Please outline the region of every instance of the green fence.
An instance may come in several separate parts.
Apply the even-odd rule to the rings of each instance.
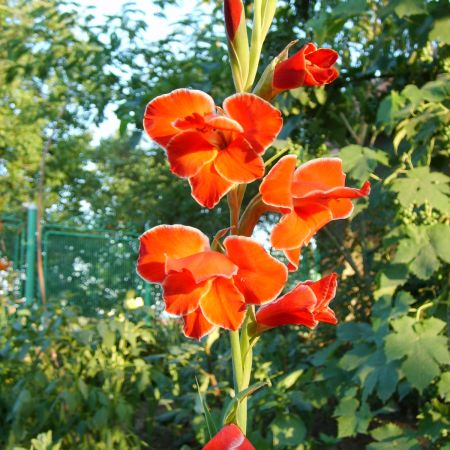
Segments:
[[[126,296],[132,294],[143,297],[149,303],[149,287],[136,273],[135,267],[138,253],[138,241],[137,236],[115,232],[83,231],[46,224],[43,228],[43,244],[44,276],[46,283],[46,290],[49,301],[53,299],[63,299],[82,306],[85,312],[89,313],[99,309],[110,310],[119,302],[123,302]]]
[[[122,232],[84,230],[45,223],[42,228],[42,246],[45,287],[47,301],[65,301],[79,305],[85,314],[92,314],[101,310],[108,311],[124,301],[127,296],[141,296],[147,305],[151,303],[151,294],[150,285],[144,282],[137,274],[135,268],[138,252],[138,236]],[[26,224],[22,221],[9,217],[0,218],[0,255],[13,262],[14,270],[25,274],[26,287],[25,291],[28,302],[39,300],[39,292],[34,261],[36,261],[35,230],[28,230],[28,240],[25,239]],[[28,228],[34,226],[29,213]],[[25,264],[26,260],[32,263]]]
[[[12,263],[14,268],[19,268],[23,266],[25,251],[24,253],[25,237],[25,225],[23,221],[17,218],[10,216],[0,216],[0,257],[5,257]]]

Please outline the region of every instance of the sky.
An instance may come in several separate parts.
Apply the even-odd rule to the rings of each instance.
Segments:
[[[146,33],[142,37],[149,41],[164,38],[170,30],[172,24],[178,21],[185,15],[196,7],[198,0],[184,0],[179,2],[179,6],[174,6],[168,5],[165,9],[166,15],[170,20],[157,15],[159,9],[152,0],[76,0],[82,8],[95,7],[88,12],[97,17],[99,22],[104,21],[104,16],[118,13],[122,10],[123,5],[133,3],[137,9],[144,12],[144,18],[148,23],[148,28]],[[114,113],[112,105],[106,109],[106,120],[99,126],[94,126],[90,129],[93,134],[93,145],[98,144],[100,140],[114,134],[119,127],[120,123]]]

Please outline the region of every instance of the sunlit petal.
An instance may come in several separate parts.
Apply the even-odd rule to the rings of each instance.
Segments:
[[[140,245],[139,256],[137,264],[137,271],[139,275],[148,281],[160,283],[164,280],[166,274],[165,269],[166,258],[181,258],[205,251],[209,249],[209,242],[208,237],[198,230],[189,226],[179,225],[161,225],[153,228],[144,233],[140,238]]]

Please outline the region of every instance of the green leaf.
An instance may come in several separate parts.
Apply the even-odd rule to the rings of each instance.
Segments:
[[[406,177],[395,180],[392,185],[392,190],[398,193],[398,199],[403,207],[408,207],[413,204],[420,205],[427,203],[444,213],[448,213],[450,210],[448,197],[450,194],[449,182],[450,178],[443,173],[431,172],[428,167],[419,167],[408,171]]]
[[[440,259],[446,262],[450,262],[450,250],[447,243],[450,242],[450,229],[446,226],[442,224],[435,224],[431,226],[409,226],[407,229],[408,235],[404,239],[400,241],[394,260],[395,263],[404,263],[409,264],[410,271],[416,275],[420,279],[429,279],[433,274],[441,265]]]
[[[392,423],[389,423],[380,427],[373,429],[370,434],[378,443],[372,443],[367,446],[367,450],[389,450],[394,449],[403,450],[420,450],[421,448],[414,436],[414,434]]]
[[[303,443],[306,436],[306,426],[299,416],[295,415],[284,416],[284,415],[276,417],[270,426],[273,436],[273,444],[274,448],[287,447],[291,448],[300,444]]]
[[[390,163],[388,157],[384,151],[380,150],[376,150],[358,145],[350,145],[341,149],[340,156],[342,158],[344,171],[349,174],[352,178],[362,183],[368,179],[371,173],[373,173],[379,163],[386,166]]]
[[[279,381],[277,382],[276,387],[279,389],[285,389],[285,390],[289,389],[295,384],[302,374],[303,374],[304,370],[300,369],[299,369],[292,372],[284,377]]]
[[[385,295],[392,296],[396,290],[398,286],[403,285],[408,279],[408,266],[405,264],[386,264],[381,270],[378,276],[378,289],[374,292],[375,299],[378,299]]]
[[[223,424],[228,424],[233,422],[235,418],[237,409],[242,400],[251,395],[258,390],[269,384],[268,380],[263,382],[259,382],[255,383],[249,387],[240,392],[231,400],[226,409],[223,415]]]
[[[440,380],[438,384],[438,391],[440,396],[443,397],[446,402],[450,402],[450,372],[447,372],[443,373]]]
[[[393,3],[395,12],[400,18],[407,17],[415,15],[426,14],[427,12],[425,5],[423,0],[395,0],[391,3]]]
[[[198,393],[201,403],[203,412],[207,426],[209,436],[210,440],[217,432],[217,429],[214,421],[211,414],[206,402],[205,396],[201,393],[200,388],[198,381],[196,376],[196,381]]]
[[[345,395],[340,401],[334,412],[333,416],[337,417],[338,427],[338,437],[340,438],[354,436],[360,432],[364,433],[366,431],[372,416],[370,411],[364,402],[360,407],[360,402],[354,397],[356,394],[356,389],[353,388],[346,391]]]
[[[417,322],[411,317],[407,316],[391,321],[394,332],[385,338],[385,350],[387,358],[391,360],[404,359],[401,368],[410,384],[421,392],[440,374],[440,365],[450,364],[450,357],[445,336],[439,334],[445,326],[445,322],[435,318],[426,319],[421,322]]]
[[[447,263],[450,263],[450,229],[447,225],[441,224],[435,224],[428,228],[427,231],[428,238],[431,245],[435,251],[438,257]]]
[[[450,18],[448,17],[439,19],[435,20],[433,27],[429,34],[429,40],[437,40],[450,46]]]

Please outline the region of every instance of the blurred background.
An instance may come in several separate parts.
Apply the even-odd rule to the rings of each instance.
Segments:
[[[163,152],[142,133],[142,116],[148,100],[182,86],[205,90],[219,103],[233,92],[225,41],[221,1],[118,1],[2,0],[0,8],[0,445],[4,449],[199,449],[208,438],[198,391],[206,400],[214,417],[219,418],[231,388],[230,358],[224,334],[214,333],[201,344],[182,338],[178,322],[161,315],[161,293],[134,275],[138,234],[160,223],[180,223],[198,227],[211,237],[229,221],[226,200],[213,210],[203,209],[191,198],[187,182],[171,175]],[[450,449],[449,274],[450,253],[448,161],[450,145],[450,9],[446,1],[404,0],[350,0],[346,1],[280,0],[275,20],[265,44],[259,73],[293,38],[338,50],[340,77],[326,88],[300,88],[277,97],[276,106],[284,112],[284,127],[268,158],[284,147],[304,161],[329,154],[343,158],[348,185],[359,187],[368,178],[372,184],[371,198],[358,201],[352,220],[331,222],[304,251],[300,271],[291,277],[290,284],[338,271],[341,280],[333,307],[341,323],[336,327],[323,324],[313,331],[289,326],[266,334],[256,352],[255,380],[272,379],[273,389],[261,390],[251,398],[250,439],[257,449]],[[257,228],[262,239],[276,217],[266,216]],[[247,191],[247,200],[255,193],[255,186]],[[245,2],[251,18],[251,2]]]

